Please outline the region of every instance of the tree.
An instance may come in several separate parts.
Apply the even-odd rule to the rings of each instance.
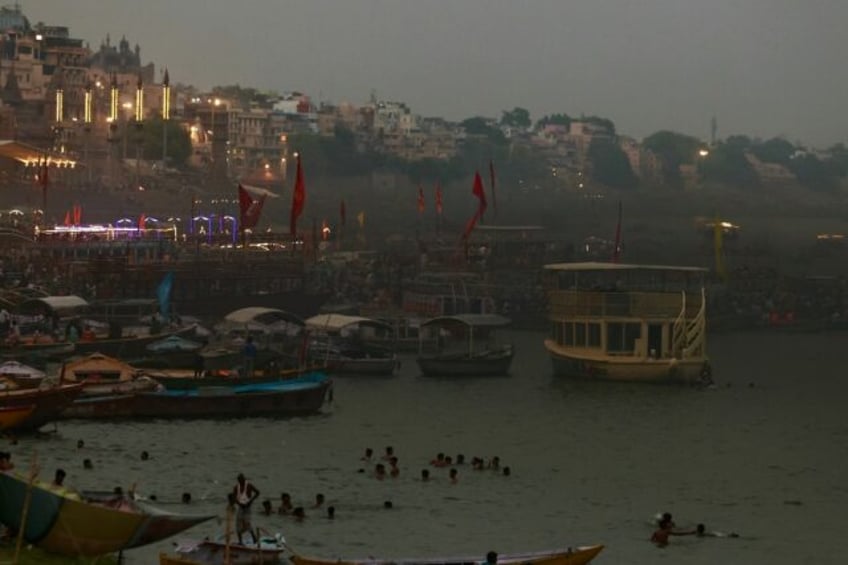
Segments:
[[[785,165],[788,165],[793,156],[797,152],[797,148],[789,142],[781,138],[773,138],[764,142],[752,144],[751,149],[752,154],[757,157],[760,161]]]
[[[567,128],[570,127],[572,120],[566,113],[556,113],[555,114],[547,115],[538,120],[536,124],[536,129],[541,129],[549,124],[554,125],[561,125]]]
[[[838,171],[833,163],[825,162],[821,161],[814,155],[807,153],[795,156],[788,162],[788,167],[801,184],[814,190],[825,191],[831,191],[838,188]]]
[[[510,111],[503,111],[501,121],[500,120],[501,125],[526,129],[530,127],[532,123],[530,117],[530,113],[526,108],[516,107]]]
[[[681,186],[682,181],[679,170],[680,164],[695,163],[699,150],[705,146],[699,139],[672,131],[663,130],[646,137],[643,141],[643,146],[661,156],[663,167],[663,175],[666,182],[673,186]]]
[[[167,161],[174,166],[183,166],[192,153],[192,147],[189,134],[179,123],[170,119],[167,123]],[[161,160],[163,155],[163,127],[165,122],[158,116],[145,122],[143,132],[143,155],[145,159],[155,161]]]
[[[609,139],[595,138],[589,147],[588,156],[592,164],[592,178],[603,185],[613,188],[632,188],[638,184],[638,180],[632,170],[629,160],[623,150],[613,141]]]
[[[508,143],[503,133],[499,128],[491,126],[486,118],[480,117],[471,117],[459,123],[468,135],[477,136],[485,136],[493,143],[504,145]]]
[[[747,146],[739,140],[730,141],[734,138],[729,138],[726,142],[718,144],[710,150],[709,155],[705,157],[700,164],[699,171],[704,180],[737,187],[746,187],[758,184],[758,178],[753,168],[745,156]]]

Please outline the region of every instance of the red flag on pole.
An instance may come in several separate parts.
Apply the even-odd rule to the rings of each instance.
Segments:
[[[489,167],[490,183],[493,205],[495,213],[497,213],[496,186],[496,178],[494,166],[492,160],[490,160]]]
[[[71,222],[71,218],[70,211],[66,211],[66,213],[64,219],[64,226],[68,227],[72,225]]]
[[[143,212],[139,217],[138,222],[138,230],[141,231],[145,229],[146,221],[146,216]]]
[[[620,258],[621,246],[621,239],[622,217],[622,204],[619,200],[618,211],[618,219],[616,229],[612,263],[618,263]]]
[[[340,203],[340,220],[341,226],[345,226],[346,224],[346,207],[344,199],[342,199]]]
[[[290,218],[290,232],[292,236],[296,236],[297,230],[297,221],[304,209],[306,196],[305,191],[305,185],[302,168],[301,158],[299,154],[297,157],[296,179],[292,199],[292,204]]]
[[[418,196],[417,205],[419,214],[425,212],[425,198],[423,188],[420,184],[418,190]]]
[[[441,215],[443,211],[442,189],[441,188],[440,183],[437,182],[435,192],[435,205],[437,214]]]
[[[239,211],[240,211],[239,225],[241,230],[250,229],[256,226],[259,220],[266,198],[267,194],[256,195],[248,191],[243,185],[239,184],[238,187]]]
[[[82,209],[81,205],[75,204],[72,211],[73,215],[73,225],[80,225],[82,216]]]
[[[477,197],[479,201],[478,208],[474,215],[467,222],[462,238],[467,240],[478,221],[482,219],[487,207],[487,203],[482,181],[479,172],[475,172],[474,184],[472,193]]]

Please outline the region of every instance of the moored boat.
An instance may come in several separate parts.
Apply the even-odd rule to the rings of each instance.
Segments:
[[[710,377],[710,370],[706,349],[706,302],[704,286],[705,269],[696,267],[663,266],[589,262],[551,264],[546,266],[552,334],[544,343],[553,363],[554,373],[562,375],[598,379],[649,382],[699,382]]]
[[[172,563],[176,564],[231,565],[244,565],[273,564],[282,563],[284,556],[289,557],[284,538],[279,534],[272,536],[261,536],[258,542],[249,544],[238,544],[235,535],[231,534],[231,538],[228,542],[225,536],[216,540],[206,539],[199,541],[178,541],[176,549],[177,557],[160,556],[160,565]]]
[[[134,399],[136,394],[153,391],[162,387],[159,383],[131,365],[99,353],[65,362],[60,373],[60,383],[78,383],[82,385],[82,393],[62,413],[62,418],[115,418],[130,417],[134,415],[135,404]]]
[[[277,368],[266,365],[265,369],[254,371],[254,375],[246,376],[237,371],[222,371],[198,373],[190,370],[167,370],[151,371],[147,374],[168,390],[194,390],[207,387],[233,387],[252,384],[260,384],[295,379],[302,375],[303,371],[299,369]]]
[[[416,360],[423,374],[430,376],[489,376],[504,375],[508,373],[514,356],[514,349],[512,345],[498,342],[497,331],[509,325],[511,321],[507,318],[496,314],[462,314],[451,316],[442,316],[425,321],[422,325],[422,336],[438,337],[440,345],[436,353],[421,353]]]
[[[149,544],[165,539],[213,517],[176,514],[120,496],[91,498],[63,489],[52,489],[49,484],[38,481],[31,482],[26,478],[11,472],[0,472],[0,522],[16,530],[23,530],[24,541],[48,551],[67,556],[100,556]],[[28,503],[27,513],[23,511]]]
[[[18,388],[37,388],[42,382],[45,377],[45,373],[39,370],[16,361],[7,361],[0,365],[0,379],[7,379],[13,385]]]
[[[585,565],[594,559],[603,549],[604,545],[592,545],[569,548],[518,554],[500,554],[495,558],[498,565],[506,564],[511,565]],[[295,554],[290,557],[294,565],[473,565],[486,564],[486,555],[446,558],[377,559],[372,557],[359,559],[327,559],[308,557]]]
[[[324,365],[327,371],[333,374],[383,375],[393,375],[399,364],[394,349],[368,344],[377,336],[393,336],[393,328],[385,322],[369,318],[332,313],[316,315],[306,320],[306,331],[309,332],[310,340],[308,355],[311,362]]]
[[[302,374],[296,378],[265,383],[239,385],[232,387],[203,387],[191,390],[166,390],[135,395],[133,415],[137,417],[164,418],[201,418],[305,415],[318,412],[323,405],[332,384],[324,372],[314,371]]]
[[[67,384],[65,385],[52,385],[35,389],[25,389],[0,391],[0,408],[6,408],[26,406],[35,406],[35,410],[26,418],[9,429],[16,431],[34,431],[49,422],[57,420],[63,412],[82,393],[82,384]]]

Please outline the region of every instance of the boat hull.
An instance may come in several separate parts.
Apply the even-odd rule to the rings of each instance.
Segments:
[[[93,341],[80,341],[75,344],[75,353],[81,355],[100,353],[108,356],[127,359],[132,358],[140,358],[150,354],[146,347],[151,344],[173,336],[178,337],[186,337],[194,334],[195,326],[189,326],[176,331],[139,337],[112,339],[100,339]]]
[[[0,473],[0,499],[4,500],[0,508],[0,521],[16,530],[23,530],[24,539],[29,543],[53,553],[71,556],[99,556],[152,543],[169,537],[212,518],[208,516],[185,516],[169,513],[158,509],[146,511],[121,509],[103,504],[88,502],[67,493],[55,492],[38,484],[32,485],[26,521],[22,520],[24,506],[27,501],[28,481],[9,473]]]
[[[12,429],[22,424],[34,411],[36,407],[35,405],[13,406],[0,408],[0,431],[4,431],[8,429]]]
[[[384,376],[390,376],[394,374],[399,365],[399,361],[393,357],[392,358],[368,359],[353,359],[331,358],[326,360],[325,370],[329,373],[336,375],[361,375]]]
[[[79,397],[84,387],[80,384],[62,385],[46,389],[27,389],[0,393],[0,407],[19,407],[24,406],[28,407],[35,406],[31,414],[25,419],[9,429],[19,432],[35,431],[46,423],[59,419],[64,410],[73,403],[75,399]]]
[[[168,391],[160,393],[137,394],[134,412],[134,417],[183,419],[194,418],[234,418],[264,416],[292,416],[312,414],[321,410],[330,387],[330,381],[279,391],[237,393],[222,391],[218,394],[207,391],[197,395],[197,391]]]
[[[466,356],[458,357],[449,356],[420,357],[416,359],[422,374],[428,376],[500,376],[508,374],[514,355],[511,349],[506,353],[484,357],[478,356],[470,357]]]
[[[506,554],[498,555],[497,561],[498,565],[510,564],[515,565],[585,565],[594,559],[603,549],[603,545],[589,546],[523,554]],[[471,557],[420,559],[390,559],[385,560],[369,558],[365,559],[324,559],[293,555],[290,560],[296,565],[444,565],[478,565],[485,561],[485,556]]]
[[[665,383],[696,383],[701,381],[701,375],[706,359],[701,357],[682,360],[672,359],[661,359],[605,358],[596,358],[584,357],[564,351],[550,340],[546,340],[545,346],[551,358],[554,373],[559,376],[599,380]]]

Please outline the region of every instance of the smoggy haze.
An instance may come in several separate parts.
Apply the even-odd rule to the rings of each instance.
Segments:
[[[822,146],[848,139],[843,108],[848,96],[844,27],[848,19],[848,3],[843,0],[526,0],[239,0],[27,0],[21,6],[31,21],[70,26],[72,36],[83,38],[95,49],[107,33],[141,45],[143,59],[170,68],[172,80],[208,87],[233,83],[270,89],[307,91],[316,100],[364,102],[374,89],[380,98],[406,101],[416,113],[459,119],[475,115],[499,116],[501,110],[519,106],[528,107],[534,119],[553,112],[596,114],[613,119],[620,132],[641,137],[660,129],[671,129],[708,139],[710,116],[717,115],[720,138],[736,132],[765,137],[782,135],[791,140]]]

